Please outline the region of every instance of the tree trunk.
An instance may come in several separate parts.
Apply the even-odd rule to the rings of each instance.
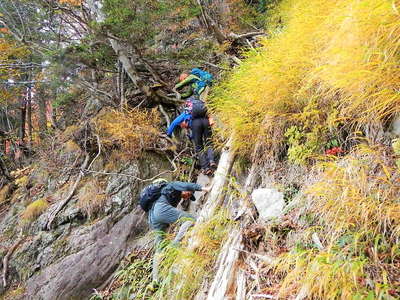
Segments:
[[[201,223],[207,220],[214,214],[216,210],[221,204],[224,198],[223,189],[226,183],[232,167],[235,158],[235,154],[233,148],[233,136],[228,141],[222,152],[218,166],[213,179],[213,185],[204,207],[203,208],[200,213],[197,223]]]
[[[40,87],[39,90],[38,96],[39,116],[39,135],[42,140],[46,137],[45,136],[47,129],[46,107],[46,97],[44,89],[44,87]]]
[[[31,95],[32,97],[31,91],[31,87],[28,88],[27,99],[27,116],[28,134],[28,144],[29,148],[31,148],[32,140],[32,105],[31,107],[32,102]]]
[[[242,300],[246,299],[246,285],[244,271],[240,267],[243,256],[238,255],[242,249],[243,251],[244,246],[242,242],[242,230],[251,220],[251,213],[248,202],[249,196],[252,191],[256,182],[258,166],[256,162],[253,163],[246,180],[244,187],[242,191],[243,195],[238,199],[239,205],[239,210],[235,220],[241,219],[240,224],[233,228],[230,233],[227,240],[220,253],[217,262],[217,269],[215,273],[215,276],[209,288],[207,300],[216,300],[233,299]],[[255,156],[260,147],[261,143],[258,141],[253,152],[253,157]],[[206,290],[208,285],[203,285]],[[202,290],[199,294],[203,294]]]
[[[26,117],[26,100],[24,96],[21,101],[20,113],[20,138],[21,142],[24,142],[25,136]]]

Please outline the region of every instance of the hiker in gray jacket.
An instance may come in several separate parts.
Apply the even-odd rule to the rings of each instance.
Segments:
[[[208,192],[211,187],[202,187],[201,185],[194,183],[189,183],[177,181],[168,183],[162,190],[160,197],[155,202],[149,212],[148,218],[151,229],[157,231],[156,244],[157,244],[164,238],[165,232],[169,225],[177,221],[182,218],[192,219],[191,224],[195,220],[194,216],[186,212],[179,210],[176,208],[181,199],[187,200],[189,199],[193,201],[195,200],[193,193],[196,191],[203,191]],[[181,238],[178,233],[176,240],[179,242]]]
[[[194,194],[195,191],[200,191],[209,192],[212,187],[202,187],[201,185],[194,183],[190,183],[175,181],[167,184],[161,191],[161,196],[154,203],[149,211],[148,218],[151,229],[155,231],[156,236],[155,243],[156,254],[153,260],[153,281],[158,283],[158,254],[160,251],[160,242],[165,238],[165,232],[169,225],[174,223],[183,217],[189,219],[182,224],[173,242],[175,244],[179,243],[188,229],[193,225],[196,218],[192,215],[186,212],[177,209],[176,207],[182,199],[195,201]]]

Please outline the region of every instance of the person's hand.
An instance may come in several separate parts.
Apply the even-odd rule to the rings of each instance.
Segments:
[[[202,191],[206,193],[210,192],[212,188],[212,185],[208,185],[210,186],[202,187]]]

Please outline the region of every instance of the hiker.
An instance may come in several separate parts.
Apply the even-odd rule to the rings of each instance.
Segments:
[[[181,199],[189,199],[193,201],[195,200],[193,193],[196,191],[210,192],[211,187],[203,187],[199,184],[176,181],[168,183],[161,183],[163,184],[159,198],[153,202],[149,210],[148,219],[151,229],[155,231],[156,236],[155,241],[156,254],[153,260],[153,281],[158,283],[158,264],[159,266],[158,254],[161,250],[160,243],[165,237],[165,232],[169,225],[174,223],[180,219],[187,219],[181,226],[173,242],[174,244],[178,244],[182,239],[187,230],[194,224],[195,218],[194,216],[186,212],[179,210],[176,208]]]
[[[190,71],[190,73],[184,72],[180,75],[179,79],[179,83],[175,85],[173,91],[177,93],[178,89],[185,87],[187,87],[186,91],[180,95],[183,99],[187,98],[193,95],[198,96],[203,101],[207,95],[208,91],[207,87],[211,85],[213,78],[211,74],[205,71],[198,68],[195,68]]]
[[[191,129],[191,135],[188,136],[194,141],[196,151],[202,172],[206,175],[211,175],[216,167],[214,156],[214,151],[212,147],[211,137],[212,133],[211,129],[210,122],[204,102],[200,100],[197,96],[191,96],[186,102],[185,110],[175,119],[173,121],[167,130],[167,136],[171,137],[173,132],[178,125],[183,128]]]

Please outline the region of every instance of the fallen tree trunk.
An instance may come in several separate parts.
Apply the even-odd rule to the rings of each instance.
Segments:
[[[244,249],[242,231],[251,221],[251,205],[248,200],[251,193],[254,187],[257,176],[258,166],[254,161],[246,179],[242,192],[242,196],[238,199],[239,205],[238,212],[234,220],[242,219],[241,220],[240,224],[233,228],[229,235],[227,240],[222,248],[217,260],[217,266],[214,279],[209,286],[210,286],[208,293],[207,300],[218,300],[229,299],[246,300],[246,278],[243,271],[240,267],[243,256],[238,254]],[[258,141],[253,152],[253,162],[255,153],[259,150],[261,143]],[[208,289],[207,284],[203,284],[204,290],[199,293],[200,295],[206,293],[205,291]]]
[[[209,194],[206,202],[197,219],[197,223],[202,223],[209,219],[215,212],[216,210],[221,204],[224,198],[223,189],[229,177],[232,166],[235,158],[235,154],[233,148],[233,136],[228,141],[222,152],[219,163],[212,182],[212,188]]]

